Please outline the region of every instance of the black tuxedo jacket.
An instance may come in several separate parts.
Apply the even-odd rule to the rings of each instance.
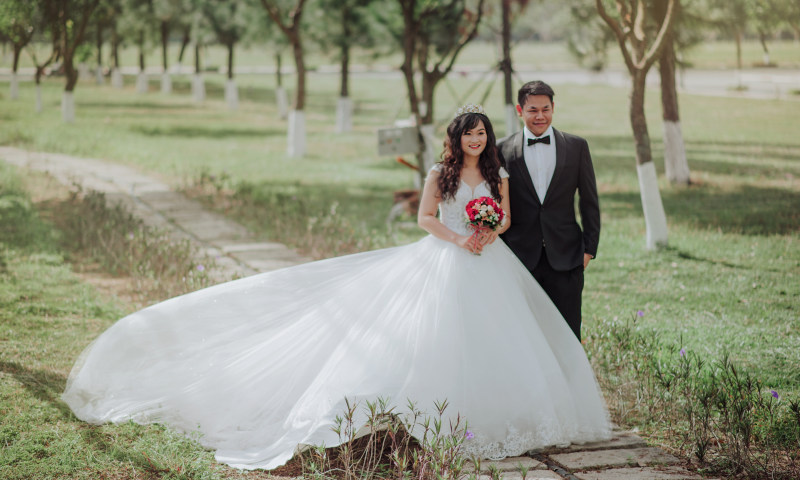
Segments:
[[[553,129],[556,152],[556,166],[543,203],[539,199],[523,156],[524,135],[522,131],[500,140],[498,146],[501,160],[509,174],[510,206],[511,227],[501,237],[531,272],[536,267],[544,250],[551,266],[558,271],[570,270],[583,264],[584,252],[595,256],[597,252],[601,223],[595,176],[588,145],[585,139]],[[580,212],[582,229],[577,222],[575,208],[575,192],[579,195],[578,207]]]

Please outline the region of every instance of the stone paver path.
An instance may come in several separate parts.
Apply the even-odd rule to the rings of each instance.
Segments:
[[[95,159],[78,158],[59,154],[29,152],[14,148],[0,146],[0,159],[17,166],[46,172],[65,185],[79,185],[85,190],[93,190],[104,193],[109,202],[119,202],[148,225],[167,231],[175,238],[191,240],[198,248],[201,254],[215,259],[217,268],[210,272],[215,280],[222,281],[306,262],[311,260],[301,256],[280,243],[258,241],[242,226],[221,215],[207,210],[198,202],[190,199],[172,189],[164,182],[143,174],[132,168]]]
[[[17,166],[46,172],[66,185],[79,184],[86,190],[92,189],[104,193],[109,200],[120,202],[149,225],[167,230],[177,238],[189,238],[203,252],[217,258],[220,280],[267,271],[309,261],[281,244],[258,241],[242,226],[220,215],[206,210],[199,204],[172,190],[167,184],[127,167],[93,159],[77,158],[58,154],[34,153],[14,148],[0,147],[0,159]],[[527,470],[525,480],[567,479],[572,480],[698,480],[703,478],[679,466],[678,459],[656,448],[648,447],[641,437],[629,432],[617,432],[610,441],[553,448],[495,462],[483,461],[478,480],[491,480],[491,468],[499,471],[502,478],[508,480],[519,480],[523,478],[520,466]]]

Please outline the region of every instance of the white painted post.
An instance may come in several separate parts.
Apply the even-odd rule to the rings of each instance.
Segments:
[[[10,80],[10,99],[15,100],[19,98],[19,94],[18,77],[16,72],[12,72]]]
[[[238,109],[238,89],[236,84],[235,79],[227,79],[225,87],[225,99],[229,110],[234,111]]]
[[[287,152],[290,157],[301,157],[305,155],[306,147],[306,137],[304,112],[300,110],[293,110],[289,112],[288,127],[288,148]]]
[[[687,185],[690,180],[690,172],[688,164],[684,142],[681,131],[680,122],[664,121],[663,125],[665,154],[665,172],[669,181],[674,184],[678,184]]]
[[[423,166],[424,172],[428,172],[432,168],[436,161],[436,153],[434,147],[437,141],[434,131],[434,124],[424,124],[420,126],[420,128],[424,144],[423,153]]]
[[[288,96],[286,90],[282,86],[278,86],[276,90],[276,101],[278,108],[279,114],[281,119],[285,119],[289,116],[288,100]]]
[[[111,79],[111,83],[113,88],[118,89],[122,89],[124,85],[123,77],[120,69],[115,66],[112,70]]]
[[[73,123],[75,119],[75,105],[73,92],[65,91],[62,94],[62,101],[61,105],[62,113],[62,118],[64,122],[69,123]]]
[[[41,89],[41,85],[37,84],[35,88],[36,109],[35,111],[40,114],[43,110],[43,106]]]
[[[195,103],[202,103],[205,99],[205,89],[203,77],[201,73],[197,73],[193,75],[192,84],[192,91],[193,99]]]
[[[143,94],[148,92],[148,79],[147,75],[144,71],[140,71],[138,75],[137,74],[136,89],[137,93]]]
[[[160,88],[162,94],[171,94],[172,90],[172,82],[170,74],[166,71],[161,74],[161,90]]]
[[[515,105],[507,104],[505,107],[506,132],[506,136],[510,136],[520,130],[520,122],[518,114]]]
[[[340,97],[337,102],[336,123],[336,133],[343,133],[352,131],[352,123],[353,101],[348,97]]]
[[[654,163],[652,161],[641,165],[637,165],[637,171],[642,203],[646,226],[646,248],[649,250],[667,246],[668,242],[668,234],[666,217],[658,186],[657,176]]]

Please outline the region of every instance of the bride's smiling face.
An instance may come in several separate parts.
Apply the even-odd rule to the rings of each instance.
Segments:
[[[461,141],[461,146],[465,156],[479,157],[486,147],[487,141],[487,134],[486,129],[482,121],[478,119],[478,123],[472,128],[468,129],[462,134]]]

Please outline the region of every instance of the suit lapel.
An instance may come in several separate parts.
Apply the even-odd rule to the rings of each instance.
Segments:
[[[556,187],[559,177],[563,171],[566,163],[566,142],[563,133],[553,128],[553,136],[555,137],[556,155],[556,165],[545,195],[545,202],[549,197],[550,192]]]
[[[510,174],[518,174],[522,179],[522,183],[524,183],[537,203],[539,202],[539,197],[536,191],[529,171],[526,164],[523,151],[524,135],[521,130],[513,140],[513,156],[514,160],[513,165],[515,172]]]

